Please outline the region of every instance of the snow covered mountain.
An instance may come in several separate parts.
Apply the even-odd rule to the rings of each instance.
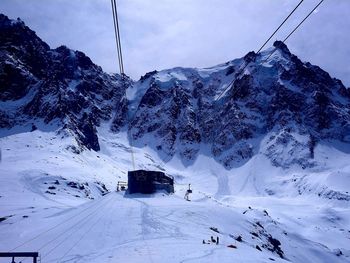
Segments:
[[[96,129],[104,121],[112,121],[111,128],[115,133],[128,126],[134,143],[138,146],[148,145],[157,150],[164,160],[170,160],[175,154],[179,154],[184,163],[189,165],[195,160],[203,145],[215,159],[229,169],[241,165],[258,153],[260,142],[265,138],[266,154],[276,166],[288,167],[295,164],[305,167],[315,166],[313,150],[319,141],[333,139],[350,144],[350,92],[339,80],[331,78],[328,73],[316,66],[301,62],[282,42],[276,42],[273,48],[258,54],[251,52],[243,58],[207,69],[196,69],[176,68],[159,72],[149,72],[136,83],[126,77],[123,81],[119,75],[109,75],[105,73],[81,52],[70,50],[63,46],[52,50],[20,20],[12,21],[3,15],[0,20],[1,34],[1,94],[0,124],[2,128],[10,128],[16,125],[30,126],[38,121],[48,124],[56,122],[63,131],[69,131],[74,134],[81,146],[98,151],[100,149]],[[245,63],[249,63],[244,72],[240,72]],[[124,95],[127,91],[127,101]],[[272,50],[276,50],[271,57]]]
[[[274,46],[276,50],[270,58],[271,49],[257,55],[252,52],[240,59],[207,69],[193,69],[177,68],[148,74],[127,91],[136,90],[130,98],[133,103],[135,99],[135,111],[131,125],[131,131],[134,142],[148,135],[143,141],[150,145],[157,138],[155,147],[167,156],[179,153],[183,159],[195,160],[200,147],[200,143],[209,145],[211,154],[228,169],[246,162],[259,151],[258,145],[264,136],[268,136],[265,144],[267,148],[266,154],[275,165],[287,167],[295,163],[305,167],[315,165],[313,159],[313,149],[320,140],[333,139],[350,143],[350,90],[346,89],[339,80],[334,79],[321,69],[308,63],[302,63],[296,56],[292,55],[286,46],[280,42],[276,42]],[[249,66],[240,74],[241,69],[250,61]],[[282,148],[288,148],[288,152],[280,153]],[[227,88],[231,82],[233,87]]]
[[[88,149],[100,150],[96,130],[101,120],[109,120],[113,115],[116,108],[125,92],[124,86],[120,84],[120,75],[112,76],[104,73],[100,67],[95,65],[83,52],[73,51],[64,46],[52,49],[44,42],[20,20],[9,20],[5,15],[0,15],[0,55],[1,59],[0,70],[0,85],[1,89],[0,96],[1,103],[0,118],[0,128],[11,128],[15,126],[21,126],[31,130],[36,129],[39,124],[54,124],[64,132],[72,132],[80,144]],[[127,83],[132,81],[126,80]]]
[[[250,262],[350,262],[350,214],[350,90],[319,67],[300,61],[282,42],[275,42],[273,47],[258,54],[251,52],[242,58],[209,68],[202,69],[180,68],[149,72],[136,82],[125,76],[107,74],[82,53],[63,46],[52,49],[20,20],[11,20],[0,14],[0,236],[7,236],[7,242],[0,242],[0,251],[21,250],[37,250],[41,253],[43,262],[165,262]],[[149,198],[145,196],[128,197],[114,192],[117,180],[126,180],[126,173],[131,167],[130,151],[134,153],[137,169],[163,170],[175,177],[175,195],[166,196],[158,194]],[[183,196],[190,182],[193,188],[192,202],[183,201]],[[204,244],[211,235],[220,236],[220,245]]]

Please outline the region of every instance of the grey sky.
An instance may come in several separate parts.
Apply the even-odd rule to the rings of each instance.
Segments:
[[[123,50],[126,73],[136,79],[147,72],[178,66],[189,67],[207,67],[239,57],[252,50],[256,51],[300,0],[118,0]],[[85,52],[96,64],[100,65],[108,72],[117,72],[117,65],[110,0],[0,0],[0,11],[12,18],[20,17],[45,41],[53,48],[63,44],[71,48]],[[320,7],[290,39],[287,44],[292,52],[298,55],[301,59],[318,65],[330,72],[332,76],[340,78],[346,86],[350,86],[350,31],[350,0],[326,0]],[[320,0],[305,0],[296,13],[274,39],[283,39],[290,30],[317,4]]]

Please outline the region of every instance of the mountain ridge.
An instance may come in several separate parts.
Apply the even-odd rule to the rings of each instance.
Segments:
[[[146,73],[138,82],[124,76],[107,74],[83,54],[63,46],[51,50],[31,31],[19,33],[17,26],[28,31],[22,23],[0,17],[0,37],[0,232],[7,240],[1,244],[1,251],[27,250],[39,252],[43,260],[54,262],[69,261],[100,262],[112,261],[141,262],[164,262],[165,257],[169,262],[248,262],[348,262],[350,257],[348,244],[350,229],[350,182],[349,91],[340,82],[318,67],[301,61],[280,42],[259,54],[252,52],[241,58],[205,69],[177,68]],[[129,194],[115,189],[119,182],[127,182],[130,169],[136,170],[161,171],[174,178],[174,193],[169,195],[163,192],[150,195]],[[183,198],[191,186],[190,203]],[[211,236],[220,238],[220,244],[212,243]],[[7,34],[4,38],[3,23],[7,24]]]
[[[242,58],[204,69],[178,67],[171,69],[147,73],[136,82],[125,76],[107,74],[81,51],[73,51],[64,46],[52,49],[20,20],[14,21],[1,14],[0,19],[0,57],[2,58],[0,66],[0,128],[5,129],[26,125],[30,131],[38,127],[34,124],[37,120],[49,124],[57,121],[61,134],[72,134],[78,142],[80,149],[100,150],[97,128],[103,122],[109,122],[111,131],[117,133],[127,127],[130,141],[137,147],[150,146],[165,160],[170,160],[175,154],[179,154],[183,161],[189,165],[194,161],[205,144],[213,157],[227,169],[244,164],[264,147],[264,153],[275,166],[289,167],[294,164],[304,167],[312,167],[316,165],[313,161],[314,149],[319,141],[333,139],[350,144],[350,91],[342,83],[317,66],[300,61],[297,56],[293,55],[285,44],[279,41],[275,42],[273,47],[258,54],[250,52]],[[280,158],[284,148],[290,148],[285,157]]]

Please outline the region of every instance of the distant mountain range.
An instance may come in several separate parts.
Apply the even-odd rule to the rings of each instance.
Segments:
[[[148,145],[156,151],[163,160],[167,161],[178,154],[185,165],[191,165],[199,153],[210,155],[228,169],[242,165],[259,152],[266,155],[275,166],[286,167],[297,165],[305,168],[317,165],[314,160],[314,149],[320,141],[340,141],[350,146],[350,91],[342,83],[317,66],[303,62],[289,51],[284,43],[277,41],[273,47],[258,54],[251,52],[242,58],[206,69],[180,68],[149,72],[136,82],[126,76],[107,74],[82,52],[71,50],[64,46],[52,49],[19,19],[11,21],[6,15],[0,15],[0,138],[19,128],[28,131],[38,129],[54,129],[62,136],[73,135],[81,147],[77,152],[85,149],[100,151],[98,128],[102,122],[110,122],[110,129],[115,133],[128,130],[130,143],[138,147]],[[247,62],[247,67],[242,71]]]

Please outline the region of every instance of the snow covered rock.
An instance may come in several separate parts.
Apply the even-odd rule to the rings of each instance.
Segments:
[[[99,151],[99,146],[96,128],[102,120],[110,120],[116,107],[117,109],[125,91],[120,76],[112,76],[104,73],[100,67],[96,65],[83,53],[79,51],[73,51],[64,46],[52,49],[44,42],[20,20],[15,21],[8,19],[5,15],[0,15],[0,98],[1,102],[0,115],[0,124],[2,128],[10,128],[16,125],[23,125],[41,120],[45,123],[58,122],[59,127],[71,130],[82,147]],[[131,81],[126,78],[126,82]]]
[[[97,151],[100,149],[96,127],[100,127],[101,122],[109,122],[111,130],[116,133],[126,129],[129,131],[129,139],[135,146],[142,147],[148,145],[157,151],[163,160],[171,160],[175,155],[179,155],[185,165],[191,165],[200,153],[209,154],[228,169],[242,165],[259,152],[265,154],[275,166],[289,167],[293,165],[304,167],[315,167],[314,150],[320,141],[335,139],[350,144],[350,91],[338,80],[333,78],[319,67],[303,62],[290,52],[284,43],[277,41],[272,48],[258,54],[251,52],[242,58],[209,68],[202,69],[180,68],[149,72],[136,83],[126,76],[110,75],[104,72],[83,53],[78,51],[73,51],[64,46],[52,49],[20,20],[11,20],[1,14],[0,19],[0,104],[0,127],[9,129],[16,125],[29,126],[36,122],[49,123],[57,123],[58,129],[73,134],[81,147]]]
[[[138,89],[143,91],[138,94],[140,98],[131,97],[130,101],[140,101],[134,113],[134,118],[131,124],[131,133],[134,140],[141,140],[143,144],[151,145],[156,140],[159,144],[155,148],[169,156],[179,153],[184,159],[191,160],[195,159],[202,143],[209,145],[212,155],[227,168],[243,164],[259,151],[261,137],[270,133],[278,135],[279,139],[270,141],[265,153],[275,165],[287,167],[294,163],[307,168],[313,166],[313,149],[319,140],[335,139],[349,143],[350,123],[350,102],[347,90],[339,80],[331,78],[328,73],[316,66],[301,61],[289,51],[283,42],[275,42],[274,47],[259,54],[251,52],[243,58],[207,69],[195,69],[177,68],[147,74],[130,89]],[[287,143],[289,148],[288,159],[281,159],[281,150],[286,148]],[[299,142],[299,136],[310,139]],[[248,64],[242,73],[247,62]]]

